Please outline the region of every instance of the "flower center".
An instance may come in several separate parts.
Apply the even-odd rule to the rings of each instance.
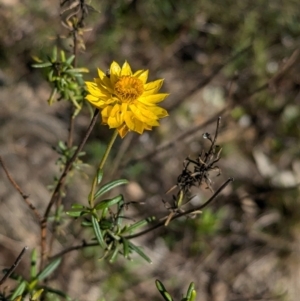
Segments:
[[[143,83],[140,79],[130,76],[121,76],[116,83],[114,88],[114,92],[117,97],[123,102],[131,103],[131,102],[135,101],[138,97],[142,95],[144,91]]]

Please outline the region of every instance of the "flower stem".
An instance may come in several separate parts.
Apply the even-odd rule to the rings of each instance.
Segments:
[[[97,183],[98,176],[99,170],[100,172],[103,168],[110,152],[113,145],[115,141],[118,134],[118,132],[116,129],[113,134],[109,143],[108,144],[104,154],[101,160],[98,168],[95,175],[89,196],[89,203],[91,208],[95,207],[94,206],[94,195]]]

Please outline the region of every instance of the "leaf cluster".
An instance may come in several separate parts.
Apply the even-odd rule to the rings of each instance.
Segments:
[[[10,277],[18,282],[17,287],[10,293],[7,296],[1,295],[0,300],[9,300],[20,301],[24,298],[29,295],[30,297],[30,301],[40,300],[47,295],[51,295],[53,294],[68,300],[71,298],[66,294],[60,290],[54,289],[44,284],[43,281],[53,273],[57,268],[60,264],[61,258],[55,259],[48,264],[45,268],[38,272],[37,262],[37,251],[34,249],[31,256],[31,266],[30,268],[29,279],[26,280],[23,276],[12,274]]]
[[[33,58],[37,63],[32,65],[32,67],[37,68],[47,68],[47,80],[53,87],[51,94],[47,102],[51,105],[57,100],[61,100],[63,99],[69,101],[73,104],[75,108],[73,116],[77,116],[82,107],[84,97],[86,94],[82,77],[82,73],[86,73],[90,71],[86,68],[76,68],[72,65],[75,58],[75,54],[67,57],[63,50],[60,51],[60,55],[58,55],[56,46],[55,48],[54,46],[51,57],[47,57],[44,61],[36,57]]]
[[[174,300],[164,286],[161,281],[157,280],[155,282],[158,290],[164,299],[166,301],[174,301]],[[195,301],[196,296],[196,292],[194,288],[194,282],[190,283],[190,284],[186,294],[181,300],[182,301]]]
[[[74,204],[71,210],[67,212],[68,215],[77,218],[82,217],[81,226],[85,228],[91,228],[95,236],[93,240],[98,242],[94,244],[99,246],[102,252],[100,259],[108,258],[109,262],[114,262],[119,254],[130,260],[130,253],[136,253],[148,262],[151,263],[150,258],[137,246],[125,237],[130,235],[140,228],[155,220],[152,216],[129,225],[124,223],[125,218],[124,212],[130,203],[126,203],[122,194],[106,199],[102,199],[103,195],[109,192],[114,188],[128,183],[127,179],[118,179],[105,184],[99,187],[93,196],[93,200],[97,201],[94,206],[85,206],[81,204]],[[102,170],[98,172],[97,182],[100,184],[102,180],[103,174]]]

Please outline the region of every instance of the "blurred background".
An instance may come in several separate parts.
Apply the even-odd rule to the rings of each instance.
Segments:
[[[112,153],[117,159],[107,173],[110,178],[125,177],[132,182],[122,190],[127,200],[138,202],[129,208],[127,215],[134,220],[151,214],[160,217],[168,215],[163,201],[171,201],[171,195],[165,195],[166,191],[174,185],[183,168],[183,161],[188,156],[195,158],[209,147],[208,141],[202,138],[204,133],[214,134],[218,115],[222,118],[217,144],[222,147],[221,159],[217,164],[222,173],[211,173],[214,191],[231,176],[235,179],[201,215],[193,219],[183,218],[135,240],[154,262],[150,266],[137,257],[131,263],[120,257],[115,265],[95,260],[102,255],[91,249],[68,254],[52,280],[53,286],[65,290],[76,300],[97,300],[103,297],[107,300],[162,300],[155,288],[154,280],[159,278],[178,300],[191,281],[195,282],[199,301],[272,300],[298,301],[300,293],[300,205],[299,193],[300,171],[299,125],[300,83],[299,67],[300,57],[300,17],[299,2],[294,0],[246,0],[242,1],[218,0],[147,0],[95,0],[88,3],[93,7],[85,21],[88,29],[84,35],[86,50],[79,53],[78,64],[91,70],[83,79],[90,80],[96,75],[96,68],[107,69],[113,59],[121,65],[127,59],[134,70],[150,69],[150,79],[165,78],[163,90],[171,94],[161,105],[169,111],[169,117],[162,120],[161,126],[140,136],[131,133],[124,140],[118,139]],[[66,141],[70,108],[63,100],[50,107],[46,103],[52,89],[44,79],[42,70],[32,69],[33,56],[45,57],[51,54],[54,44],[69,52],[72,48],[71,40],[62,36],[67,33],[61,23],[59,1],[0,0],[0,153],[15,180],[30,197],[37,208],[43,212],[51,195],[48,188],[60,171],[55,163],[59,155],[53,150],[59,140]],[[0,269],[8,267],[25,244],[31,249],[39,245],[39,228],[26,205],[1,171],[0,192]],[[85,203],[94,169],[111,134],[109,130],[97,124],[85,148],[86,175],[77,173],[69,185],[64,205],[68,210],[72,203]],[[76,222],[67,218],[60,226],[56,250],[80,243],[82,235]],[[85,106],[75,124],[75,142],[80,142],[90,121],[89,111]],[[200,205],[213,194],[204,186],[193,190],[194,199],[190,206]],[[21,263],[17,271],[25,276],[29,265],[29,255]]]

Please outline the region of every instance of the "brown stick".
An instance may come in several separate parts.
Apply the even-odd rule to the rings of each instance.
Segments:
[[[6,175],[6,176],[12,185],[19,193],[28,206],[34,214],[36,217],[39,223],[41,223],[42,219],[42,216],[31,202],[29,199],[29,196],[23,192],[19,186],[12,177],[9,172],[5,165],[3,160],[1,156],[0,157],[0,163]]]
[[[28,248],[29,247],[25,246],[20,253],[14,263],[7,272],[4,276],[0,281],[0,286],[2,285],[13,272],[19,264],[23,256]]]
[[[62,188],[64,184],[67,174],[71,168],[73,163],[74,163],[78,155],[81,151],[87,140],[96,122],[99,112],[98,108],[95,111],[92,119],[85,135],[81,143],[80,144],[72,157],[66,165],[58,182],[55,188],[49,203],[45,211],[41,224],[41,251],[42,255],[41,266],[43,266],[43,262],[45,258],[46,250],[47,225],[47,219],[53,205],[57,199]]]
[[[226,182],[224,182],[221,186],[213,195],[210,199],[209,199],[203,204],[197,207],[181,213],[179,213],[170,218],[170,221],[186,215],[188,215],[196,211],[198,211],[208,206],[219,194],[227,185],[233,181],[233,178],[229,178]],[[99,245],[99,242],[87,243],[84,241],[82,244],[75,246],[70,247],[56,254],[49,258],[50,259],[52,260],[60,257],[72,251],[83,249],[89,247],[93,247]],[[163,220],[158,223],[152,227],[143,231],[140,232],[132,235],[124,236],[124,238],[128,239],[132,239],[141,236],[158,228],[165,225],[165,220]]]

